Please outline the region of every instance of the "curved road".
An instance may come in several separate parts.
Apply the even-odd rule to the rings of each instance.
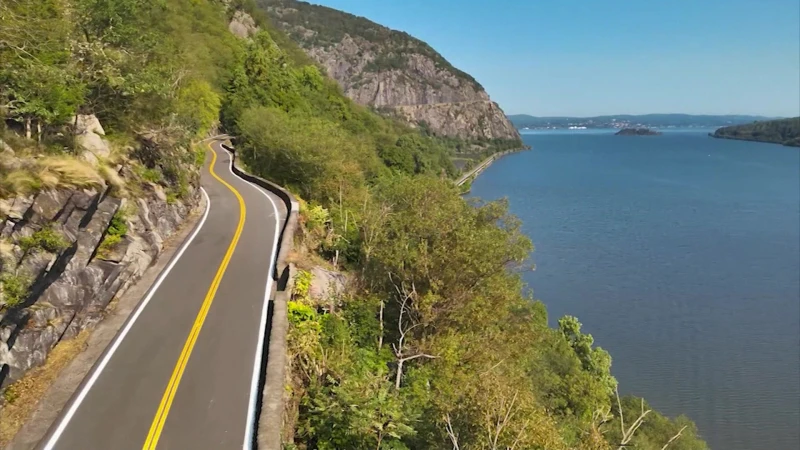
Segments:
[[[216,142],[211,144],[201,182],[209,202],[205,214],[187,240],[175,255],[79,388],[40,444],[40,448],[69,450],[184,449],[228,449],[249,448],[253,437],[256,399],[260,398],[259,379],[266,345],[265,338],[268,301],[273,295],[272,272],[281,225],[286,216],[285,206],[278,197],[235,176],[230,169],[231,155]]]

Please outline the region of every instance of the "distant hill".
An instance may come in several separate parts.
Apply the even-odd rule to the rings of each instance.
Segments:
[[[783,144],[783,145],[800,147],[800,117],[795,118],[764,121],[758,121],[747,124],[721,128],[715,131],[711,136],[719,138],[745,140],[762,142]]]
[[[714,127],[743,124],[759,120],[770,120],[775,118],[769,117],[742,115],[706,115],[672,114],[622,115],[612,115],[589,117],[539,117],[522,114],[508,116],[510,120],[518,129],[529,128],[565,128],[571,126],[585,126],[589,128],[616,128],[639,127]]]

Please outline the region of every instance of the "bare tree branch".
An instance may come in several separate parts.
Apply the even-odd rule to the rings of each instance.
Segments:
[[[458,442],[458,436],[454,431],[449,412],[445,417],[446,430],[451,441],[453,445],[453,450],[460,450]]]
[[[661,450],[666,450],[667,448],[670,444],[681,436],[683,431],[688,427],[686,426],[685,426],[680,429],[678,433],[674,436],[663,446]]]

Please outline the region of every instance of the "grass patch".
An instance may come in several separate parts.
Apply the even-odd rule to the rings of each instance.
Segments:
[[[6,307],[13,307],[19,304],[27,298],[30,290],[31,280],[28,276],[20,274],[13,274],[8,273],[0,275],[0,285],[2,285],[3,298],[3,302]]]
[[[158,184],[162,182],[163,178],[162,172],[155,168],[151,169],[143,166],[139,166],[136,171],[139,176],[145,181],[152,182],[150,183]]]
[[[194,163],[196,167],[201,168],[205,164],[206,154],[205,147],[201,145],[196,145],[194,151]]]
[[[101,259],[108,259],[111,255],[111,253],[116,246],[122,240],[122,236],[112,235],[107,235],[103,240],[99,246],[97,250],[97,256]]]
[[[104,260],[110,256],[111,252],[121,241],[123,236],[127,234],[128,230],[128,226],[126,221],[128,213],[124,208],[119,208],[111,220],[105,235],[97,250],[97,256]]]
[[[43,366],[33,369],[21,379],[8,387],[3,394],[7,401],[7,395],[13,397],[13,401],[6,403],[0,410],[0,448],[8,445],[18,431],[33,413],[39,401],[63,369],[85,348],[89,334],[89,330],[85,330],[72,339],[60,342],[52,351]],[[12,394],[7,394],[10,389]]]
[[[0,175],[0,195],[4,196],[19,195],[29,195],[41,189],[41,182],[29,172],[25,170],[16,170],[4,175]]]
[[[49,227],[45,227],[35,232],[32,236],[19,239],[19,245],[26,254],[32,250],[40,249],[52,253],[59,253],[65,249],[71,244],[57,231]]]

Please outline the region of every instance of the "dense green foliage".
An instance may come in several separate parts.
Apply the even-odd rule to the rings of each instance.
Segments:
[[[713,137],[783,144],[783,145],[800,147],[800,117],[795,118],[767,121],[760,121],[749,124],[720,128],[713,133]]]
[[[0,273],[0,286],[2,294],[0,305],[0,309],[13,307],[24,301],[28,295],[31,282],[30,278],[22,274]]]
[[[194,164],[196,153],[176,150],[175,144],[208,132],[218,116],[227,130],[238,135],[237,148],[249,170],[285,185],[302,197],[302,247],[354,273],[353,287],[328,304],[319,304],[309,296],[310,275],[302,271],[297,278],[295,296],[289,305],[292,408],[288,411],[294,446],[306,449],[440,449],[559,448],[605,449],[619,446],[626,437],[609,431],[619,416],[609,354],[596,346],[575,318],[564,317],[556,330],[548,327],[545,306],[525,293],[520,274],[533,247],[504,202],[468,203],[446,177],[455,173],[449,158],[456,143],[435,138],[353,104],[286,37],[269,26],[250,0],[234,0],[231,5],[251,12],[262,29],[245,41],[236,38],[225,29],[232,12],[213,0],[15,0],[3,2],[0,47],[3,115],[18,125],[42,125],[42,135],[54,134],[77,112],[96,113],[115,135],[137,134],[139,144],[129,155],[139,162],[133,175],[147,182],[182,187],[187,181],[180,162]],[[641,449],[658,449],[686,423],[690,425],[676,442],[688,449],[706,448],[687,419],[670,420],[651,412],[654,421],[646,421],[634,438]],[[364,21],[341,23],[340,32],[361,32],[375,39],[397,40],[398,50],[432,51],[419,42],[375,26],[360,30]],[[301,6],[302,20],[341,20],[333,11]],[[113,219],[106,236],[117,240],[127,232],[123,216]]]
[[[519,270],[532,247],[504,202],[471,205],[449,184],[430,177],[383,177],[370,187],[368,200],[349,207],[350,224],[358,230],[340,238],[358,242],[358,248],[347,255],[359,270],[362,288],[336,299],[336,305],[318,304],[305,295],[307,288],[299,289],[291,308],[290,351],[295,378],[294,393],[300,404],[295,443],[302,448],[451,448],[454,435],[462,448],[523,448],[608,448],[622,441],[601,436],[615,424],[614,394],[616,390],[609,354],[596,346],[574,317],[562,318],[556,331],[548,327],[545,306],[524,295]],[[660,421],[637,432],[638,448],[659,449],[684,426],[653,413]],[[307,220],[308,243],[332,234],[345,234],[342,222]],[[692,448],[706,448],[690,426],[678,440]],[[637,416],[631,413],[625,419],[631,423]]]
[[[67,240],[58,232],[49,227],[45,227],[36,231],[31,236],[20,238],[19,244],[23,252],[27,253],[34,250],[41,250],[52,253],[59,253],[69,246]]]
[[[366,66],[365,70],[374,72],[392,69],[402,69],[406,67],[408,55],[419,54],[431,59],[439,69],[449,71],[465,82],[472,85],[478,90],[482,88],[472,76],[455,68],[443,57],[426,43],[415,38],[404,32],[390,29],[366,19],[327,7],[294,0],[257,0],[257,3],[271,12],[274,21],[293,38],[301,42],[304,47],[335,45],[342,41],[345,35],[366,40],[381,47],[381,51],[377,58]],[[313,34],[305,34],[302,29],[315,30]]]
[[[195,156],[188,152],[191,138],[205,135],[217,124],[222,100],[241,43],[225,29],[225,11],[215,2],[187,0],[11,0],[0,3],[0,103],[0,131],[16,151],[33,158],[42,153],[71,154],[75,152],[71,124],[77,114],[93,114],[98,117],[117,152],[114,161],[101,161],[100,171],[121,194],[127,192],[119,182],[119,176],[106,168],[131,159],[137,170],[159,175],[157,181],[180,197],[196,176],[185,173],[184,165]],[[58,183],[48,183],[40,164],[0,174],[0,195],[10,195],[63,185],[71,174],[96,185],[102,182],[95,169],[82,167],[78,161],[68,162],[63,158],[58,162],[65,174]],[[27,138],[21,140],[5,130],[6,126]]]

